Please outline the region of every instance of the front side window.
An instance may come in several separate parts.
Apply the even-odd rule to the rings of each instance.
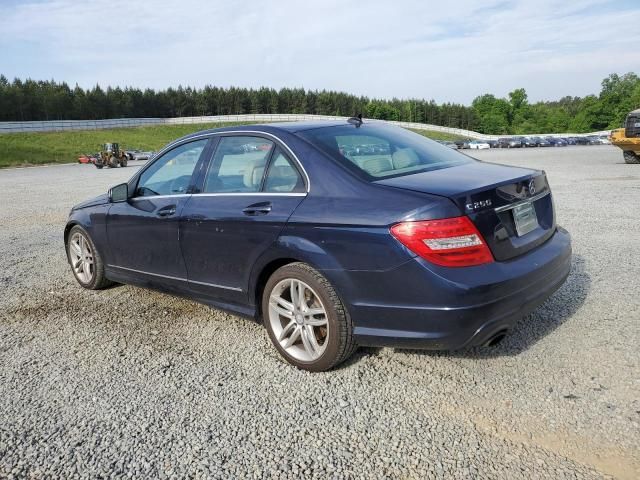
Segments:
[[[136,192],[137,196],[171,195],[184,194],[188,188],[196,165],[207,143],[207,139],[187,143],[173,149],[163,155],[141,174]]]
[[[282,152],[280,148],[277,148],[270,163],[266,177],[263,191],[270,193],[301,193],[305,192],[305,185],[302,177],[289,158]]]
[[[299,134],[343,165],[372,181],[379,179],[405,175],[455,166],[473,161],[464,155],[420,135],[401,128],[366,124],[358,128],[351,125],[318,128],[300,132]]]
[[[260,191],[267,162],[274,147],[274,143],[263,138],[248,136],[232,136],[221,138],[205,180],[204,193],[251,193]]]

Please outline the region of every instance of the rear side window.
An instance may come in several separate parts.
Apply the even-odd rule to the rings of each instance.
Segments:
[[[205,180],[204,193],[248,193],[260,191],[267,161],[274,146],[273,142],[259,137],[243,136],[234,136],[221,138]]]
[[[371,181],[379,179],[405,175],[455,166],[473,161],[468,157],[436,142],[402,128],[365,124],[358,128],[351,125],[318,128],[299,132],[299,134],[338,162]]]
[[[265,181],[264,191],[271,193],[301,193],[305,192],[305,186],[302,177],[290,159],[282,152],[280,148],[277,148],[271,161]]]

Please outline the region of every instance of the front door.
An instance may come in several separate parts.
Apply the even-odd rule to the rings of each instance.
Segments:
[[[181,245],[191,289],[219,300],[243,304],[247,302],[247,287],[252,266],[261,254],[273,244],[290,216],[306,195],[306,187],[302,176],[297,166],[276,143],[266,138],[246,136],[222,136],[202,182],[202,193],[192,195],[183,211],[181,227]]]
[[[186,282],[186,271],[179,247],[179,217],[184,206],[189,200],[191,187],[197,176],[194,172],[209,140],[203,139],[179,145],[154,160],[152,164],[141,173],[135,187],[134,195],[128,201],[111,205],[107,217],[107,230],[109,254],[107,267],[121,274],[170,282]]]

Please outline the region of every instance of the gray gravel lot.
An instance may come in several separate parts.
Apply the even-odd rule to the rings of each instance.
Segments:
[[[66,263],[61,234],[70,206],[130,177],[135,167],[99,171],[91,166],[69,165],[0,171],[0,477],[67,478],[85,477],[196,478],[444,478],[640,478],[640,253],[640,166],[623,164],[621,150],[608,146],[479,151],[471,154],[484,160],[546,169],[555,195],[558,222],[572,232],[574,244],[573,272],[565,285],[497,347],[454,353],[372,349],[361,350],[343,367],[321,375],[302,372],[282,363],[261,325],[182,299],[126,285],[94,293],[78,287]]]

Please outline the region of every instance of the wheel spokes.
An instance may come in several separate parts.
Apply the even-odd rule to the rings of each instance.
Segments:
[[[270,298],[270,305],[275,309],[278,314],[290,319],[294,319],[294,308],[293,304],[287,301],[281,297],[273,293]]]
[[[285,327],[282,331],[278,337],[278,339],[281,343],[288,335],[292,334],[293,330],[296,328],[296,324],[295,320],[291,320]]]
[[[298,307],[300,303],[299,292],[299,284],[301,283],[294,279],[292,279],[290,283],[290,293],[291,301],[294,307]]]
[[[74,254],[79,257],[82,253],[81,248],[79,244],[79,242],[73,241],[71,243],[71,247],[73,251]]]
[[[302,341],[305,348],[312,358],[318,356],[318,350],[320,347],[315,336],[314,329],[310,326],[306,325],[302,327],[301,332]]]
[[[327,325],[327,319],[324,315],[324,313],[322,318],[307,317],[305,320],[305,324],[314,327],[319,327]]]
[[[301,335],[301,328],[297,325],[296,324],[291,334],[287,339],[282,345],[283,349],[287,349],[294,345],[299,339]]]

